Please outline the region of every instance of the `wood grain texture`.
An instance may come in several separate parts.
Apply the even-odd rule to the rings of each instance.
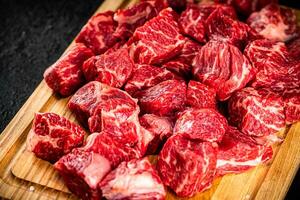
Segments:
[[[284,142],[280,147],[278,152],[273,162],[256,195],[256,199],[264,199],[267,195],[269,199],[284,199],[285,196],[295,175],[299,168],[300,162],[300,148],[299,144],[300,138],[300,122],[296,123],[290,129],[286,138]]]
[[[54,112],[76,122],[74,115],[66,107],[69,98],[59,98],[49,89],[43,80],[13,119],[0,136],[0,196],[9,199],[76,199],[76,197],[69,192],[58,173],[54,170],[52,165],[35,157],[32,153],[26,151],[25,142],[29,130],[30,130],[33,117],[35,112]],[[219,200],[242,200],[257,199],[262,200],[266,199],[271,200],[283,199],[299,167],[300,161],[300,122],[291,127],[281,131],[281,135],[288,135],[282,144],[274,147],[274,151],[275,155],[272,161],[265,165],[261,165],[244,173],[236,175],[227,175],[214,181],[212,188],[189,199],[198,200],[206,200],[210,199]],[[132,5],[139,0],[126,1],[122,0],[105,0],[96,13],[128,6]],[[186,198],[179,198],[173,193],[168,191],[167,196],[167,200],[182,199]],[[300,24],[300,12],[297,11],[298,21]],[[151,160],[155,163],[155,156],[151,156]]]

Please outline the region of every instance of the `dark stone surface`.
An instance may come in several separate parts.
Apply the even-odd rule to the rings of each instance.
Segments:
[[[100,4],[102,0],[11,0],[0,0],[0,133],[5,127],[24,103],[42,79],[42,75],[45,69],[59,58],[68,45]],[[300,199],[300,173],[298,173],[293,183],[287,196],[287,199]],[[299,1],[283,1],[280,3],[294,7],[300,7]]]
[[[51,64],[56,61],[93,13],[97,9],[101,2],[100,0],[72,0],[68,1],[64,0],[0,0],[0,132],[1,132],[30,95],[42,79],[44,70]]]

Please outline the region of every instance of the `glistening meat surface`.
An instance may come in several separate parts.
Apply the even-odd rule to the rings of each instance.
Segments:
[[[54,113],[36,113],[35,116],[32,127],[28,134],[26,143],[27,145],[27,150],[31,151],[38,157],[44,160],[46,160],[52,163],[56,162],[59,158],[66,154],[70,152],[73,148],[81,146],[83,143],[85,132],[81,127],[71,122],[67,119]]]
[[[183,197],[189,197],[193,196],[198,192],[203,191],[211,186],[213,178],[215,174],[216,167],[217,153],[217,145],[213,143],[207,142],[198,142],[200,141],[186,139],[183,135],[174,135],[168,139],[166,143],[160,153],[158,158],[157,167],[160,176],[164,185],[169,186],[178,196]]]
[[[161,200],[165,199],[166,193],[163,185],[161,180],[156,171],[151,164],[147,157],[142,159],[134,159],[128,162],[123,162],[114,170],[108,174],[105,178],[99,185],[103,196],[107,199],[112,199],[117,200],[126,199],[137,200],[141,199],[150,200],[154,199],[157,200]]]
[[[176,20],[176,13],[170,8],[166,8],[160,12],[158,16],[152,19],[147,22],[142,26],[136,29],[131,40],[130,54],[134,59],[135,62],[142,64],[158,64],[163,62],[179,54],[184,44],[184,37],[180,33],[177,21]]]
[[[210,86],[211,87],[216,89],[218,99],[222,101],[227,100],[232,94],[232,93],[245,87],[248,82],[254,78],[256,70],[255,69],[244,55],[240,51],[237,47],[224,42],[210,41],[203,46],[196,57],[194,58],[193,65],[193,74],[195,78],[201,82]]]
[[[229,126],[219,146],[217,158],[217,164],[216,168],[217,168],[216,176],[222,176],[227,174],[236,173],[240,173],[250,169],[258,165],[259,164],[264,163],[268,161],[272,158],[273,154],[272,147],[267,145],[260,145],[256,143],[255,139],[242,133],[235,127]]]

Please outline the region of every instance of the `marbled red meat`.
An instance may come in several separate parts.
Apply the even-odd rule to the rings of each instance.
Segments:
[[[68,96],[74,93],[77,89],[83,85],[84,81],[84,77],[81,68],[84,61],[94,55],[91,50],[82,44],[76,44],[70,49],[59,59],[44,72],[44,78],[48,86],[54,91],[58,93],[63,96]]]
[[[263,39],[261,40],[256,40],[248,44],[244,52],[244,53],[249,59],[255,68],[256,67],[258,71],[254,80],[252,83],[252,87],[259,88],[263,87],[266,88],[273,88],[277,90],[284,90],[287,88],[295,88],[299,87],[300,83],[300,65],[296,63],[292,60],[287,48],[284,43],[280,42],[276,42],[268,40]]]
[[[245,87],[248,82],[254,78],[256,72],[254,67],[250,63],[246,57],[242,54],[238,48],[234,46],[227,43],[215,41],[211,41],[204,45],[201,49],[198,54],[195,58],[193,62],[193,74],[196,79],[205,84],[208,85],[216,90],[218,99],[222,101],[226,100],[230,97],[232,93]]]
[[[63,157],[54,165],[55,169],[59,172],[60,176],[63,178],[64,182],[70,191],[80,198],[84,200],[96,200],[101,198],[101,191],[98,190],[97,185],[105,176],[111,169],[110,163],[106,158],[99,154],[92,151],[86,151],[75,149],[70,153]]]
[[[228,15],[233,17],[234,19],[236,16],[235,12],[233,8],[229,6],[218,4],[204,3],[200,3],[202,4],[194,5],[196,4],[189,5],[185,11],[181,13],[179,20],[179,22],[180,26],[183,31],[183,33],[202,43],[206,42],[206,20],[212,12],[218,8],[222,14]]]
[[[146,129],[152,133],[154,137],[153,139],[148,146],[147,153],[148,154],[152,154],[156,153],[160,145],[168,139],[173,133],[173,123],[170,117],[160,117],[153,114],[146,114],[141,117],[140,118],[140,124]]]
[[[285,111],[286,123],[288,124],[292,124],[296,122],[300,121],[300,87],[296,88],[287,90],[282,93],[281,94],[283,98],[285,107]]]
[[[207,18],[206,23],[206,27],[207,35],[210,40],[214,40],[218,41],[227,42],[238,47],[238,48],[243,49],[249,40],[251,40],[255,39],[257,34],[246,24],[236,19],[232,18],[232,16],[226,15],[223,14],[223,10],[219,8],[218,8]]]
[[[191,71],[192,69],[190,65],[185,63],[182,59],[178,58],[174,58],[176,59],[169,61],[166,63],[162,65],[162,68],[166,69],[174,73],[184,79],[189,79],[187,78],[191,76]]]
[[[103,197],[107,199],[121,200],[126,199],[137,200],[141,199],[148,200],[161,200],[165,199],[166,193],[163,185],[161,180],[156,171],[151,164],[147,157],[142,159],[134,159],[128,162],[122,162],[116,169],[112,171],[104,178],[99,185],[99,187],[102,192]]]
[[[159,116],[172,116],[178,111],[183,110],[185,106],[186,94],[186,85],[184,81],[174,80],[169,80],[160,83],[152,87],[137,93],[137,96],[139,100],[139,104],[142,111],[146,113],[150,113],[155,114]]]
[[[125,92],[116,88],[114,88],[99,82],[94,81],[87,84],[83,87],[79,89],[69,101],[68,105],[70,110],[75,114],[78,120],[84,124],[88,124],[91,132],[99,132],[105,129],[114,130],[113,132],[122,134],[122,132],[130,132],[135,135],[137,130],[138,121],[139,108],[137,104],[137,100],[133,98]]]
[[[164,185],[170,187],[178,196],[183,197],[190,197],[194,196],[197,192],[201,192],[210,187],[212,183],[216,168],[217,154],[217,145],[214,143],[206,142],[202,142],[195,140],[190,140],[186,138],[182,135],[174,135],[168,139],[160,153],[158,159],[157,164],[157,168],[160,176]]]
[[[270,4],[260,11],[252,14],[248,19],[248,24],[238,20],[236,10],[242,20],[253,12],[276,0],[214,0],[219,3],[202,2],[197,4],[192,0],[143,0],[128,8],[97,14],[88,21],[77,37],[74,46],[44,73],[47,84],[55,91],[66,97],[79,89],[69,101],[68,106],[82,124],[89,128],[91,133],[82,147],[84,132],[80,127],[57,115],[49,113],[37,114],[32,129],[29,133],[27,140],[28,149],[34,152],[37,156],[53,163],[57,161],[54,166],[64,180],[70,191],[82,199],[166,199],[166,192],[164,186],[168,187],[180,197],[190,197],[211,187],[214,178],[232,173],[240,173],[270,160],[273,154],[271,145],[281,140],[283,135],[279,131],[287,125],[300,121],[300,69],[298,45],[295,14],[289,9]],[[156,167],[157,173],[145,155],[159,153]],[[91,81],[82,87],[85,81]],[[225,116],[229,116],[229,125]]]
[[[26,143],[27,145],[27,149],[35,154],[39,158],[46,160],[52,163],[56,162],[59,158],[68,153],[74,148],[82,145],[83,143],[85,133],[83,129],[79,126],[71,122],[67,119],[54,113],[36,113],[35,116],[32,127],[28,134]]]
[[[178,24],[176,20],[176,14],[171,8],[167,8],[162,10],[157,17],[155,17],[147,22],[142,26],[136,29],[131,40],[130,54],[135,62],[142,64],[158,64],[168,60],[175,56],[179,54],[183,46],[185,41],[183,36],[179,33],[179,29]]]
[[[136,133],[138,133],[138,141],[137,141],[135,149],[137,149],[140,153],[142,156],[146,154],[148,149],[148,146],[151,145],[152,141],[155,139],[155,135],[151,132],[146,129],[142,126],[140,124],[140,130]]]
[[[126,92],[130,93],[129,94],[134,96],[134,94],[138,91],[146,89],[156,85],[157,84],[164,81],[174,79],[180,79],[179,77],[166,69],[163,69],[152,65],[140,64],[136,64],[135,66],[131,77],[127,82],[124,88]]]
[[[74,113],[78,121],[82,123],[83,125],[87,126],[89,117],[93,115],[96,108],[100,105],[102,101],[101,97],[101,91],[105,89],[106,85],[96,81],[91,81],[93,82],[88,83],[78,90],[71,98],[68,103],[68,106],[70,110]]]
[[[103,53],[117,42],[117,38],[113,36],[113,32],[114,33],[117,26],[117,24],[113,19],[114,12],[110,11],[105,12],[97,14],[90,19],[85,26],[84,26],[75,40],[77,43],[79,42],[83,43],[88,47],[93,50],[94,54],[101,54]]]
[[[237,92],[229,99],[228,108],[229,114],[230,116],[229,121],[240,129],[244,134],[255,137],[265,138],[267,142],[279,141],[276,135],[278,131],[285,127],[285,122],[284,103],[282,97],[266,89],[262,89],[256,90],[252,88],[248,87]]]
[[[84,73],[85,77],[88,81],[93,81],[95,80],[108,85],[119,88],[124,85],[131,75],[132,71],[134,67],[134,63],[129,56],[127,49],[122,48],[108,54],[104,54],[93,57],[84,62],[82,69]]]
[[[225,134],[228,125],[226,118],[219,113],[215,109],[205,108],[201,109],[193,108],[189,108],[179,114],[174,127],[174,133],[175,135],[179,134],[191,139],[196,139],[209,142],[220,142]]]
[[[242,133],[235,127],[229,126],[224,136],[222,141],[219,145],[217,159],[217,163],[216,176],[222,176],[227,174],[236,173],[241,173],[262,163],[269,161],[273,155],[273,151],[271,146],[265,145],[261,145],[257,144],[253,138]]]
[[[136,28],[140,27],[141,26],[147,21],[152,18],[158,15],[158,14],[161,10],[162,9],[168,5],[163,5],[163,2],[159,0],[154,0],[152,1],[143,1],[136,4],[129,8],[125,9],[120,9],[114,14],[113,18],[117,23],[118,25],[113,35],[118,38],[126,40],[132,36]],[[159,3],[162,5],[157,5],[157,3]]]
[[[185,42],[181,51],[177,58],[172,60],[176,60],[177,59],[189,65],[191,65],[194,58],[200,50],[202,46],[199,43],[187,38],[186,37]]]
[[[217,107],[216,93],[215,89],[205,85],[199,82],[191,80],[188,84],[187,91],[187,104],[192,107],[201,108],[211,108],[216,109]]]
[[[122,161],[128,161],[135,158],[139,158],[142,156],[138,150],[134,148],[136,146],[132,145],[124,144],[122,140],[107,132],[103,132],[99,133],[92,133],[87,139],[85,146],[75,149],[70,153],[64,156],[53,165],[63,178],[68,188],[79,197],[86,200],[93,199],[101,199],[101,192],[98,188],[98,185],[102,179],[106,176],[106,174],[119,165]]]
[[[124,143],[130,142],[131,143],[135,143],[139,136],[141,131],[140,126],[138,119],[139,109],[138,105],[136,104],[136,100],[131,98],[128,94],[120,90],[113,88],[106,87],[102,91],[98,91],[101,93],[101,101],[94,112],[92,116],[88,119],[88,123],[90,131],[93,132],[108,131],[121,138],[124,139]]]
[[[93,151],[100,154],[109,160],[110,164],[113,168],[117,167],[122,161],[128,161],[134,158],[138,158],[144,155],[140,151],[137,147],[137,143],[135,143],[135,138],[131,138],[133,139],[131,141],[129,137],[127,142],[124,142],[124,138],[117,136],[111,132],[103,131],[103,132],[91,134],[87,140],[85,146],[81,147],[85,151]]]
[[[293,10],[289,8],[280,7],[278,4],[269,4],[261,10],[257,12],[252,13],[247,20],[247,23],[260,35],[267,39],[284,42],[288,41],[297,36],[296,31],[296,27],[297,23],[296,16]]]
[[[116,137],[120,138],[123,144],[136,144],[138,149],[143,155],[146,150],[148,145],[152,140],[154,136],[140,125],[138,116],[140,111],[139,107],[137,104],[137,99],[133,99],[130,95],[123,91],[109,86],[96,81],[94,81],[87,84],[76,92],[74,96],[70,100],[68,104],[70,109],[82,123],[87,124],[91,132],[99,132],[104,131],[109,132]]]
[[[288,50],[284,43],[282,42],[277,42],[265,39],[260,39],[252,42],[248,44],[244,51],[244,53],[258,70],[262,69],[266,66],[272,68],[280,68],[281,66],[285,66],[290,60]]]
[[[185,11],[181,13],[179,20],[179,23],[183,31],[183,33],[187,35],[200,42],[206,42],[205,27],[205,22],[207,17],[208,17],[205,12],[201,12],[201,11],[198,7],[193,5],[194,6],[189,6]]]
[[[171,60],[163,64],[162,67],[167,69],[174,73],[183,78],[189,78],[191,75],[191,68],[192,62],[194,58],[197,54],[199,50],[200,50],[202,46],[198,43],[187,38],[185,38],[185,43],[179,55]]]

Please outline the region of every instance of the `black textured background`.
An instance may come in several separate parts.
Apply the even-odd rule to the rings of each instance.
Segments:
[[[44,70],[50,65],[57,60],[93,13],[97,9],[101,2],[100,0],[6,0],[0,0],[0,132],[1,132],[41,81]]]
[[[24,103],[40,82],[42,79],[42,75],[45,69],[59,58],[68,45],[100,4],[102,0],[6,0],[0,0],[0,134],[5,127]],[[300,173],[298,173],[291,187],[286,199],[300,199]],[[292,7],[300,7],[299,0],[292,0],[290,1],[281,1],[281,3]]]

